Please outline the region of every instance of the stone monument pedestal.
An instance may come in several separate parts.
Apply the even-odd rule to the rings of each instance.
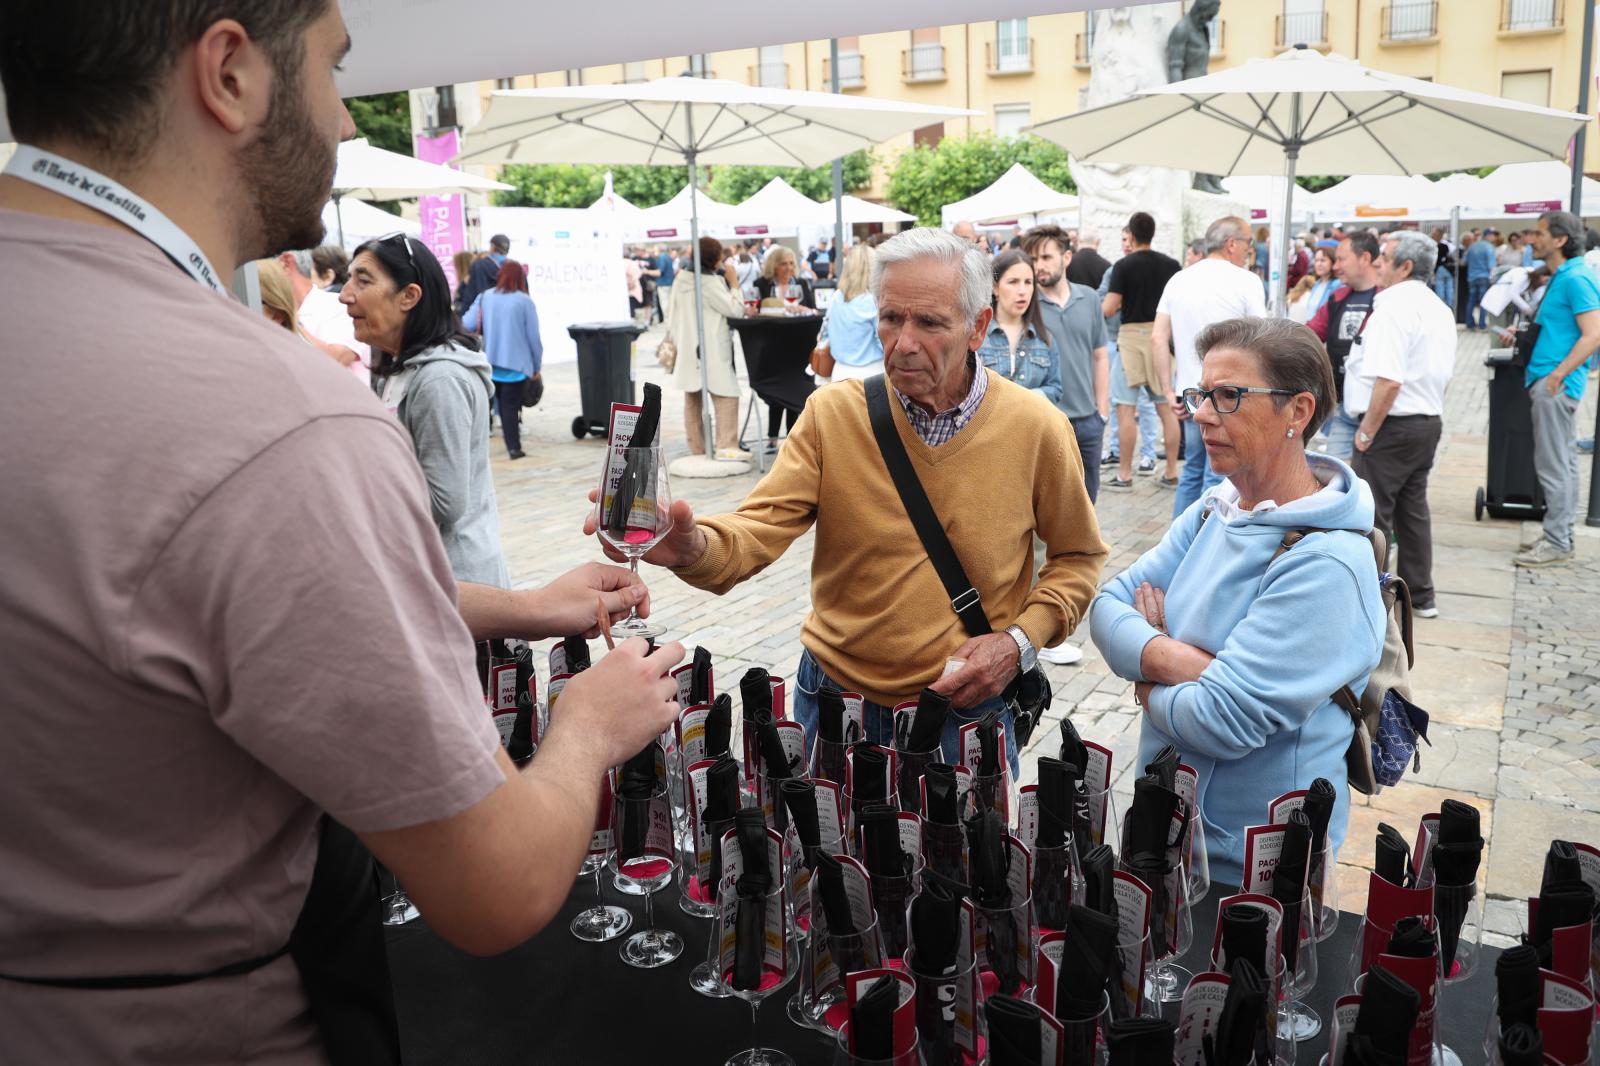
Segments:
[[[1231,216],[1243,219],[1248,229],[1250,222],[1250,205],[1245,201],[1233,195],[1206,193],[1189,188],[1183,191],[1181,209],[1181,228],[1184,246],[1193,241],[1203,237],[1207,228],[1218,219]],[[1179,261],[1184,261],[1180,252]]]

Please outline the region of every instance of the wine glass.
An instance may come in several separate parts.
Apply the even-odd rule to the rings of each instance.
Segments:
[[[799,968],[797,943],[782,902],[785,887],[781,878],[761,898],[740,899],[736,879],[729,877],[721,882],[719,894],[716,943],[719,949],[717,971],[719,978],[730,994],[746,1001],[750,1006],[753,1039],[760,1006],[765,999],[788,983]],[[741,907],[760,907],[764,915],[772,912],[775,905],[782,918],[781,961],[773,959],[767,938],[763,934],[759,947],[761,957],[759,970],[750,982],[741,981],[737,972],[739,917]],[[727,1060],[726,1066],[796,1066],[794,1059],[780,1050],[752,1046]],[[738,987],[747,983],[752,987]]]
[[[1183,856],[1183,867],[1188,880],[1191,907],[1200,905],[1209,893],[1211,880],[1202,818],[1197,804],[1190,803],[1189,808],[1190,816],[1187,826],[1187,844]]]
[[[1336,856],[1331,843],[1326,841],[1320,857],[1314,857],[1309,876],[1308,888],[1315,903],[1317,941],[1326,941],[1336,931],[1339,919],[1339,900]]]
[[[607,852],[588,855],[580,869],[580,875],[588,874],[593,877],[597,901],[595,905],[580,912],[573,919],[569,927],[570,931],[576,938],[589,942],[604,942],[615,938],[627,930],[632,924],[631,915],[622,908],[604,904],[601,876],[601,870],[605,866]]]
[[[829,1033],[835,1032],[848,1018],[845,981],[847,972],[880,968],[885,960],[878,922],[876,916],[864,930],[843,934],[830,930],[825,935],[808,935],[804,947],[800,988],[789,1002],[788,1012],[790,1019],[798,1025]],[[820,973],[824,983],[817,984]]]
[[[1193,938],[1193,920],[1189,896],[1189,879],[1179,866],[1175,874],[1162,878],[1168,898],[1164,910],[1156,909],[1153,895],[1150,937],[1152,963],[1148,979],[1151,998],[1158,1003],[1180,1002],[1192,974],[1172,962],[1190,948]],[[1128,867],[1125,855],[1117,861],[1119,868],[1142,879],[1141,871]],[[1153,894],[1162,890],[1158,886],[1150,885]],[[1167,923],[1169,914],[1173,921]]]
[[[680,909],[696,917],[715,918],[718,912],[718,901],[712,895],[717,889],[718,883],[715,875],[709,875],[705,883],[701,883],[698,872],[698,855],[695,855],[694,875],[684,877],[685,893],[680,902]],[[712,922],[710,931],[706,958],[691,970],[689,984],[694,991],[709,998],[726,998],[730,993],[718,978],[716,962],[719,952],[716,924]],[[720,840],[725,833],[734,827],[735,821],[731,818],[706,821],[702,834],[705,841]],[[699,898],[691,901],[691,888]],[[684,906],[684,901],[690,901],[690,906]]]
[[[788,283],[785,295],[786,307],[792,310],[797,309],[803,296],[803,287],[796,281],[792,280]]]
[[[598,536],[628,559],[631,571],[637,575],[638,560],[656,544],[671,528],[670,512],[672,500],[664,449],[658,445],[637,447],[613,445],[607,447],[595,512]],[[636,637],[654,638],[665,632],[664,627],[640,618],[635,605],[627,618],[612,627],[611,636],[617,639]]]
[[[629,797],[618,792],[614,799],[613,828],[613,848],[607,860],[619,880],[639,886],[644,898],[644,928],[624,942],[620,953],[625,963],[642,968],[655,968],[665,965],[678,957],[683,949],[682,939],[672,930],[656,930],[653,926],[652,900],[654,892],[669,883],[677,867],[677,859],[671,843],[671,815],[667,783],[657,780],[648,795]],[[635,825],[642,841],[637,855],[622,856],[627,847],[626,836]],[[665,843],[657,844],[654,839],[662,829],[667,834]]]
[[[902,1053],[886,1058],[871,1058],[856,1054],[850,1048],[849,1022],[840,1027],[836,1039],[835,1055],[832,1061],[833,1066],[922,1066],[926,1061],[920,1051],[920,1036],[915,1034],[909,1047]]]
[[[1314,988],[1318,975],[1317,938],[1318,923],[1317,900],[1308,889],[1291,916],[1286,909],[1284,929],[1280,932],[1282,945],[1294,944],[1295,961],[1293,967],[1287,966],[1287,952],[1283,955],[1285,980],[1284,997],[1288,1002],[1279,1022],[1278,1035],[1279,1042],[1298,1043],[1315,1038],[1322,1030],[1322,1020],[1303,1000]]]

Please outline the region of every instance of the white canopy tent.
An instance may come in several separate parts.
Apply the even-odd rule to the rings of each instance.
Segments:
[[[735,206],[714,199],[702,190],[693,190],[687,185],[668,201],[650,208],[637,209],[628,224],[628,235],[631,240],[643,239],[680,241],[686,244],[690,241],[691,214],[698,211],[701,233],[714,235],[731,233],[741,218]]]
[[[804,227],[811,227],[824,224],[831,226],[833,219],[831,208],[824,219],[823,205],[799,192],[780,177],[774,177],[766,185],[733,208],[738,215],[740,224],[745,227],[764,227],[770,233],[793,233]]]
[[[342,200],[395,200],[431,195],[513,189],[510,185],[373,146],[365,138],[358,138],[338,145],[337,164],[332,189],[332,202],[335,208],[334,225],[328,229],[344,239]]]
[[[977,223],[1015,221],[1035,222],[1042,216],[1069,216],[1075,220],[1079,209],[1079,200],[1075,195],[1058,191],[1045,184],[1020,163],[1014,163],[1003,175],[987,187],[966,198],[944,206],[941,210],[941,221],[946,228],[964,219]]]
[[[1250,216],[1253,224],[1277,218],[1283,210],[1285,179],[1281,176],[1249,175],[1235,175],[1223,179],[1222,184],[1230,194],[1247,202],[1250,207]],[[1315,194],[1296,184],[1293,193],[1291,217],[1295,223],[1313,221],[1316,211]]]
[[[1476,182],[1472,199],[1459,200],[1463,207],[1463,218],[1497,218],[1536,214],[1544,210],[1570,209],[1571,188],[1570,171],[1565,164],[1553,161],[1504,164]],[[1582,183],[1582,202],[1577,213],[1586,218],[1600,216],[1600,181],[1585,177]]]
[[[331,200],[323,207],[322,220],[330,242],[338,242],[339,220],[342,215],[343,247],[351,252],[364,241],[399,231],[420,240],[422,226],[416,221],[398,216],[358,200],[350,200],[337,205]]]
[[[1452,205],[1438,184],[1421,175],[1356,175],[1313,195],[1316,218],[1333,221],[1446,219],[1450,216]]]
[[[889,206],[846,194],[842,199],[844,225],[864,224],[892,225],[916,221],[916,216]],[[823,215],[831,225],[835,212],[835,201],[831,199],[822,205]]]

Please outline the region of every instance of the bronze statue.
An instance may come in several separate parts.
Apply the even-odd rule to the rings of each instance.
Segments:
[[[1218,14],[1221,0],[1194,0],[1188,11],[1171,30],[1167,44],[1168,82],[1177,82],[1205,75],[1208,69],[1210,54],[1209,24]],[[1198,191],[1217,194],[1226,193],[1217,175],[1195,172],[1192,187]]]

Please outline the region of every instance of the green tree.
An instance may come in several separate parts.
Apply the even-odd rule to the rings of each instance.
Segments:
[[[1033,136],[1000,138],[986,133],[964,138],[946,137],[936,146],[918,145],[900,155],[890,174],[886,200],[894,206],[918,216],[919,224],[939,225],[941,207],[974,194],[994,182],[1015,163],[1021,163],[1048,186],[1062,192],[1076,192],[1065,148]]]
[[[612,171],[614,191],[638,207],[656,206],[677,194],[687,182],[687,167],[628,165],[607,167],[598,164],[511,164],[501,168],[498,179],[516,188],[495,193],[497,206],[520,206],[562,208],[586,208],[602,195],[606,170]]]
[[[830,164],[814,168],[727,165],[714,167],[709,192],[716,199],[730,203],[742,202],[776,177],[781,178],[804,195],[821,203],[832,198],[832,168]],[[845,192],[850,193],[871,185],[872,155],[869,150],[860,150],[843,158],[842,183]]]
[[[375,146],[409,156],[414,154],[407,92],[401,91],[345,99],[359,137],[364,137]]]

